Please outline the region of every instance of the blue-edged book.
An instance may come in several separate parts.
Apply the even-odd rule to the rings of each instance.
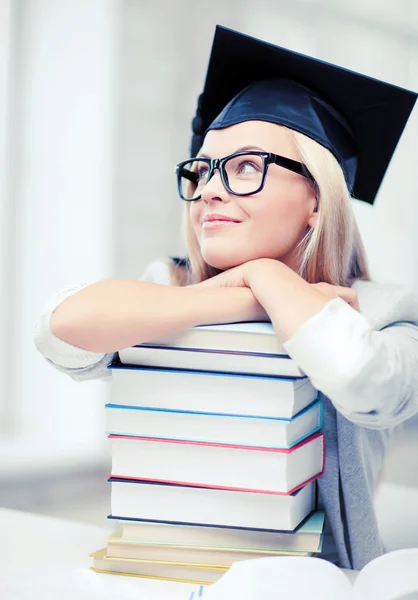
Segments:
[[[248,415],[221,414],[214,412],[203,412],[145,407],[138,407],[110,404],[106,404],[106,426],[108,434],[180,440],[272,448],[291,448],[322,428],[322,402],[316,401],[290,419],[263,417]]]
[[[291,532],[232,527],[223,527],[207,524],[193,525],[168,522],[164,523],[153,521],[138,521],[109,515],[109,519],[118,520],[121,526],[120,542],[125,542],[161,545],[171,545],[197,547],[235,548],[261,550],[286,550],[306,552],[319,552],[321,545],[322,534],[324,523],[324,511],[315,511],[309,515]]]
[[[132,480],[110,476],[111,490],[111,514],[113,519],[128,519],[139,523],[144,522],[174,523],[179,525],[206,526],[266,530],[292,533],[316,507],[316,493],[315,482],[310,482],[295,492],[288,495],[260,492],[210,488],[202,486],[183,485],[145,480]]]
[[[317,398],[318,393],[308,378],[290,378],[243,374],[228,374],[205,371],[196,371],[123,365],[115,363],[109,366],[112,372],[112,403],[120,405],[212,413],[290,419],[299,413]]]

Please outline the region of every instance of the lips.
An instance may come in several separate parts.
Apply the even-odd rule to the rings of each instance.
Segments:
[[[219,221],[224,221],[229,222],[240,223],[241,221],[232,217],[227,217],[229,216],[214,213],[205,215],[201,222],[204,223]]]
[[[225,215],[215,214],[208,214],[203,218],[201,226],[202,230],[203,231],[208,233],[212,230],[216,231],[223,230],[228,230],[231,228],[233,228],[242,223],[241,221]]]

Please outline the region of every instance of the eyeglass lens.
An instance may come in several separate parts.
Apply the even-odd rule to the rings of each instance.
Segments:
[[[231,192],[239,194],[250,194],[256,192],[260,187],[263,179],[264,163],[263,157],[255,154],[245,154],[247,155],[234,156],[227,160],[223,166],[225,180]],[[183,166],[180,171],[180,181],[181,193],[184,198],[191,200],[200,196],[203,188],[207,184],[210,167],[208,162],[197,159],[193,159]]]

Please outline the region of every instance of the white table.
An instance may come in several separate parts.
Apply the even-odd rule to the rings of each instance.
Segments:
[[[71,569],[84,568],[88,569],[92,562],[89,553],[106,546],[105,541],[111,530],[54,518],[0,508],[0,579],[2,574],[22,574],[26,571],[33,571],[36,567],[41,571],[66,568]],[[149,600],[165,599],[174,600],[188,600],[192,590],[196,589],[196,585],[129,577],[129,584],[135,586]],[[96,577],[118,579],[126,583],[127,577],[96,573]],[[344,570],[349,579],[353,581],[357,572]]]
[[[25,571],[32,572],[37,568],[41,571],[61,570],[66,565],[68,569],[89,568],[94,560],[89,557],[90,553],[106,546],[105,540],[111,531],[103,528],[29,513],[0,508],[0,575],[24,574]],[[192,590],[196,589],[197,585],[129,577],[95,573],[96,577],[118,579],[126,583],[129,578],[129,584],[138,588],[148,600],[166,599],[173,600],[188,600]]]

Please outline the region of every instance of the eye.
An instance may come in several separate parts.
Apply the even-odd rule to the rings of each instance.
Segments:
[[[197,174],[198,180],[201,180],[206,178],[208,173],[208,165],[205,163],[200,163],[197,168]]]
[[[248,161],[243,161],[239,164],[238,169],[238,173],[243,175],[247,174],[251,174],[255,173],[259,171],[259,168],[256,164],[252,162],[247,160]]]

